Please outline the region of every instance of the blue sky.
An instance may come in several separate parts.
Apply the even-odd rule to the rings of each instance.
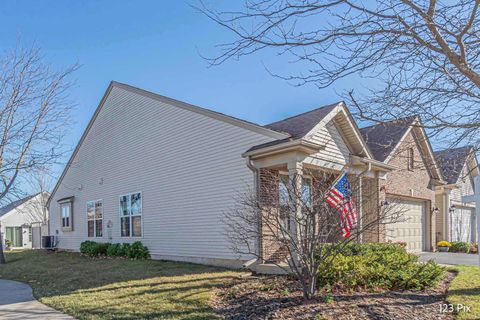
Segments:
[[[113,79],[164,95],[257,123],[264,124],[340,100],[339,93],[350,88],[355,84],[350,78],[327,89],[319,90],[313,86],[295,87],[268,74],[264,65],[277,72],[295,71],[295,66],[282,58],[274,58],[267,52],[243,58],[239,61],[230,61],[218,67],[210,67],[200,54],[211,55],[217,52],[214,46],[232,38],[230,34],[191,7],[196,1],[43,1],[26,0],[3,2],[0,7],[0,51],[7,50],[15,46],[19,39],[24,46],[35,42],[42,50],[47,60],[55,67],[60,68],[77,62],[83,66],[75,73],[76,86],[72,89],[71,98],[77,104],[73,114],[75,121],[65,142],[71,149],[75,146],[109,83]],[[222,1],[209,1],[212,6],[225,5]]]

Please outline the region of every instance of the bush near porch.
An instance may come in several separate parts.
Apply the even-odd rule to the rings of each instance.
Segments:
[[[442,278],[444,273],[444,269],[432,261],[422,264],[418,262],[418,257],[412,254],[406,252],[405,248],[397,244],[387,243],[383,243],[361,244],[353,243],[348,245],[335,257],[330,265],[322,264],[318,271],[318,283],[320,288],[326,286],[338,288],[364,289],[403,290],[422,290],[426,288],[435,286]],[[328,250],[327,246],[323,250]]]

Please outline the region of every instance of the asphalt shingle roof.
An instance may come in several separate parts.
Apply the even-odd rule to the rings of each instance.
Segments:
[[[405,118],[382,123],[360,129],[360,133],[370,149],[373,155],[375,160],[384,162],[399,142],[415,119],[417,117],[415,116]]]
[[[444,178],[448,184],[453,184],[457,182],[460,177],[463,168],[469,156],[472,152],[472,146],[465,146],[452,149],[440,150],[434,152],[434,156],[439,166],[441,171]]]
[[[288,133],[290,137],[283,139],[276,140],[251,147],[247,152],[256,150],[294,140],[301,139],[309,132],[322,120],[337,106],[338,106],[340,102],[329,105],[323,106],[319,108],[303,113],[266,125],[263,127],[279,132]]]
[[[310,111],[287,118],[270,124],[265,125],[265,127],[270,129],[276,131],[284,132],[290,134],[293,139],[298,139],[303,137],[309,132],[339,104],[339,102],[333,104],[324,106]]]

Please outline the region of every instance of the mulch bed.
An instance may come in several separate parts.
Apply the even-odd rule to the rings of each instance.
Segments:
[[[403,291],[373,292],[360,291],[354,292],[334,292],[332,296],[333,300],[327,303],[324,292],[320,292],[318,299],[307,303],[303,300],[301,291],[296,288],[295,282],[285,277],[251,277],[234,282],[230,286],[218,289],[212,303],[218,314],[227,319],[235,320],[252,319],[313,319],[317,320],[330,319],[340,320],[345,319],[365,320],[380,319],[410,319],[455,319],[454,315],[440,313],[440,305],[445,302],[446,292],[450,282],[456,275],[452,272],[447,272],[443,280],[436,288],[423,291]]]

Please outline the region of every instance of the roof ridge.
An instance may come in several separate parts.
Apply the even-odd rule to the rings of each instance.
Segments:
[[[418,115],[414,115],[406,117],[395,119],[394,119],[387,121],[381,122],[368,126],[360,128],[360,130],[371,128],[377,126],[386,124],[390,124],[397,121],[403,121],[411,119],[412,121],[416,118],[420,116]]]
[[[344,103],[344,101],[340,101],[333,103],[324,105],[311,110],[294,115],[268,124],[264,125],[264,127],[267,127],[285,121],[298,117],[306,115],[306,114],[314,112],[324,108],[335,106],[339,105],[340,103]]]
[[[439,153],[449,151],[451,151],[463,149],[469,149],[469,150],[474,148],[473,146],[469,144],[469,145],[462,146],[453,148],[447,148],[439,150],[435,150],[434,153]]]
[[[287,133],[279,131],[269,128],[267,128],[263,125],[247,120],[232,116],[228,114],[213,110],[212,109],[203,107],[187,102],[173,98],[159,94],[155,92],[151,91],[138,87],[128,84],[112,80],[111,83],[114,86],[125,89],[135,90],[145,94],[152,95],[158,98],[163,100],[167,100],[174,103],[181,104],[201,110],[205,112],[208,112],[216,114],[219,116],[230,118],[230,119],[241,122],[246,124],[251,125],[268,130],[273,131],[277,133],[285,134]]]

